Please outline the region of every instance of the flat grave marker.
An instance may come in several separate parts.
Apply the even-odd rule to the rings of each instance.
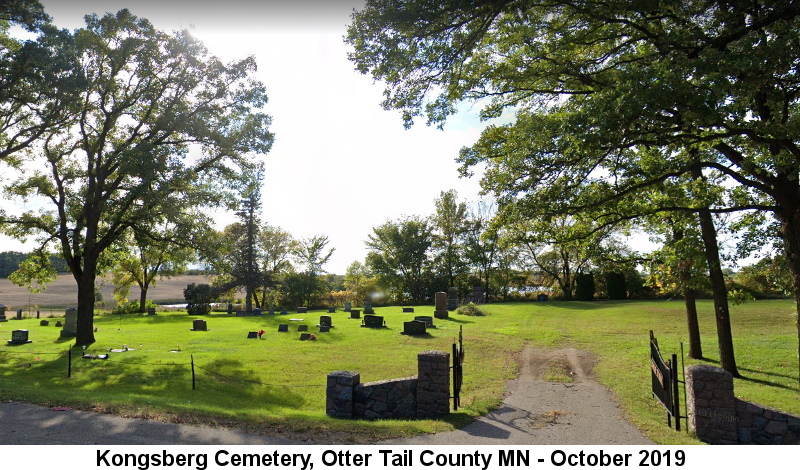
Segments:
[[[254,331],[250,331],[252,332],[248,332],[247,340],[248,339],[257,339],[258,337],[258,332]]]
[[[307,340],[311,338],[311,334],[309,333],[301,333],[300,337],[299,339],[303,341]]]
[[[297,313],[307,313],[307,307],[297,307]]]
[[[279,325],[278,332],[287,332],[289,331],[288,326],[288,324],[281,324],[283,325]]]
[[[403,307],[402,312],[405,313],[414,313],[414,308],[412,307]]]
[[[319,325],[319,332],[322,333],[326,333],[330,331],[330,326]]]
[[[308,325],[302,324],[300,325],[298,325],[298,332],[301,332],[308,331]]]

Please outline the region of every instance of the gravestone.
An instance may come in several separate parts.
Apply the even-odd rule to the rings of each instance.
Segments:
[[[361,318],[360,314],[360,310],[356,309],[354,309],[350,311],[350,318],[353,319],[359,319]]]
[[[40,312],[41,311],[37,310],[36,317],[36,319],[39,319],[40,317]]]
[[[3,304],[0,304],[0,322],[6,322],[7,320],[5,313],[7,308],[8,307]]]
[[[426,328],[435,328],[435,326],[433,323],[433,317],[429,316],[415,316],[414,319],[416,321],[421,321],[425,323],[426,324]]]
[[[7,342],[10,344],[22,344],[31,343],[31,340],[28,339],[28,330],[12,330],[12,339]]]
[[[319,328],[319,332],[321,333],[325,333],[329,332],[330,328],[330,326],[325,326],[321,325]]]
[[[335,313],[336,311],[336,307],[329,307],[328,309],[328,313]]]
[[[423,335],[427,333],[426,328],[426,323],[422,321],[418,321],[410,321],[404,322],[404,329],[402,334],[407,335]]]
[[[297,307],[297,313],[307,313],[307,307]]]
[[[537,301],[540,302],[545,302],[549,300],[549,298],[547,294],[541,294],[537,295]]]
[[[193,327],[190,331],[208,331],[207,324],[205,320],[199,319],[194,319],[193,322]]]
[[[351,302],[345,302],[344,305],[344,311],[346,312],[350,312],[352,308],[352,306]]]
[[[298,332],[301,332],[308,331],[308,325],[302,324],[303,325],[298,325]]]
[[[244,317],[248,314],[244,311],[236,311],[235,314],[236,317]]]
[[[287,332],[289,331],[288,326],[288,324],[281,324],[283,325],[279,325],[278,332]]]
[[[282,310],[280,313],[280,315],[288,315],[288,311],[286,310]]]
[[[435,295],[435,309],[434,314],[435,318],[445,319],[449,316],[447,308],[447,294],[443,292],[437,292]]]
[[[61,321],[59,320],[58,320],[55,325],[57,327],[62,327],[63,325]]]
[[[365,315],[363,320],[362,327],[374,328],[378,328],[385,327],[384,316],[372,315]]]
[[[310,339],[311,336],[310,333],[301,333],[300,338],[300,340],[306,340]]]
[[[65,312],[65,318],[63,328],[60,333],[60,337],[75,337],[77,334],[77,318],[78,312],[77,308],[68,308]]]
[[[260,316],[263,314],[261,309],[259,308],[255,308],[254,310],[253,308],[252,315],[255,316]]]
[[[365,300],[364,305],[364,315],[370,315],[374,314],[374,311],[370,300]]]
[[[247,340],[248,339],[258,339],[258,332],[252,331],[250,332],[248,332]]]
[[[148,316],[152,316],[156,315],[156,309],[153,307],[149,307],[148,310]]]
[[[402,312],[405,313],[414,313],[414,308],[412,307],[403,307]]]
[[[324,315],[326,316],[320,316],[320,321],[319,326],[325,326],[329,327],[332,326],[332,320],[331,316],[330,316]]]
[[[275,313],[273,309],[270,309],[268,312],[269,315],[274,315],[274,313]]]
[[[475,286],[473,289],[473,302],[476,304],[484,304],[485,302],[485,292],[483,287],[481,286]]]
[[[232,303],[228,303],[227,306],[227,314],[229,315],[233,314],[233,307]]]
[[[447,303],[447,308],[450,312],[457,308],[458,298],[458,289],[454,287],[450,287],[448,290]]]
[[[16,320],[22,320],[23,310],[24,309],[18,309],[16,313]],[[21,329],[20,331],[22,331]]]
[[[49,326],[49,321],[47,320],[41,320],[40,322],[40,326]]]

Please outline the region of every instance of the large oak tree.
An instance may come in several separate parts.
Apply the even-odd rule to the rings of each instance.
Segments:
[[[267,100],[264,86],[250,77],[257,67],[252,57],[226,64],[208,53],[202,43],[183,30],[172,34],[156,30],[151,23],[124,10],[114,14],[86,16],[86,27],[74,33],[81,72],[88,82],[80,91],[80,110],[66,126],[50,130],[38,140],[36,151],[21,167],[22,176],[6,188],[7,194],[44,201],[43,208],[5,219],[10,233],[16,237],[35,236],[44,244],[56,243],[78,285],[78,344],[93,343],[94,287],[100,256],[129,229],[146,232],[151,220],[194,220],[201,225],[207,221],[199,209],[224,203],[229,192],[228,182],[236,178],[243,168],[251,166],[254,153],[267,153],[274,139],[268,128],[271,118],[261,111]]]

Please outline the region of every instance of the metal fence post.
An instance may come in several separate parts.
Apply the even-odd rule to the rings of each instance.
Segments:
[[[194,365],[193,354],[191,356],[191,360],[192,380],[192,388],[194,391],[195,387],[195,369]]]

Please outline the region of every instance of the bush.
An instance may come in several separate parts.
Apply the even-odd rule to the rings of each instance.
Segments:
[[[576,285],[575,296],[576,300],[585,301],[589,301],[593,300],[595,288],[594,277],[592,274],[578,274],[576,277]]]
[[[626,280],[624,274],[616,272],[607,272],[606,277],[607,295],[610,300],[622,300],[627,297]]]
[[[206,314],[210,312],[211,308],[210,304],[218,299],[218,294],[214,288],[208,284],[197,284],[193,283],[188,285],[184,290],[184,297],[187,302],[187,314],[196,315]]]
[[[112,314],[138,314],[140,310],[140,304],[138,300],[133,300],[128,302],[121,306],[118,306],[112,310]],[[145,305],[145,310],[151,307],[155,308],[156,304],[150,300],[147,300]]]
[[[456,311],[457,314],[471,316],[486,316],[485,312],[474,304],[471,301],[468,305],[460,307]]]

